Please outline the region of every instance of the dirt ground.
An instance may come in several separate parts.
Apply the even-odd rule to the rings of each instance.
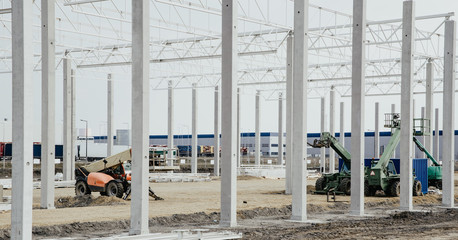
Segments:
[[[429,195],[421,197],[414,197],[414,207],[420,212],[406,213],[395,212],[399,207],[399,198],[371,197],[364,198],[368,216],[359,218],[348,216],[350,196],[337,196],[337,202],[326,202],[326,196],[307,194],[308,218],[313,222],[308,224],[287,222],[291,215],[291,196],[283,194],[285,180],[266,179],[245,177],[238,181],[238,227],[231,229],[222,229],[218,227],[220,204],[220,181],[216,179],[210,182],[170,183],[156,183],[151,185],[156,194],[165,199],[164,201],[154,201],[151,197],[149,204],[150,232],[169,232],[174,229],[209,228],[214,231],[229,230],[243,233],[245,239],[273,239],[338,238],[342,239],[357,238],[373,239],[378,238],[401,238],[408,239],[421,236],[429,238],[458,239],[458,210],[440,209],[441,195]],[[130,202],[112,198],[102,197],[98,194],[82,199],[74,199],[74,188],[57,188],[56,193],[56,209],[50,210],[39,209],[40,190],[34,190],[33,231],[34,239],[65,237],[75,237],[83,239],[94,237],[104,237],[129,231]],[[9,238],[10,211],[0,213],[0,240]],[[455,193],[458,193],[458,180],[455,183]],[[10,195],[10,191],[4,191],[6,196]],[[458,194],[454,199],[458,202]],[[314,184],[311,180],[307,184]],[[458,179],[458,173],[454,177]]]

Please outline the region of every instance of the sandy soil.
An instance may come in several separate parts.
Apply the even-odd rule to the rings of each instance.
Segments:
[[[94,193],[89,203],[81,205],[86,207],[69,207],[50,210],[39,209],[40,195],[40,190],[33,190],[34,205],[33,216],[34,238],[53,237],[78,236],[84,238],[102,236],[127,231],[129,227],[130,207],[130,201],[111,200]],[[307,235],[302,223],[290,229],[290,224],[280,224],[290,217],[291,196],[282,194],[285,182],[281,180],[250,178],[243,178],[238,183],[238,215],[241,227],[235,229],[241,232],[249,239],[269,239],[265,236],[270,236],[274,239],[282,238],[289,239],[332,237],[321,235]],[[155,201],[150,197],[149,210],[151,232],[167,232],[177,228],[189,228],[207,225],[215,229],[219,219],[220,195],[220,180],[209,182],[179,183],[158,183],[150,185],[157,194],[165,199],[164,201]],[[326,202],[326,196],[308,194],[308,211],[311,219],[318,219],[324,221],[341,221],[347,223],[350,196],[337,196],[337,202]],[[366,206],[371,214],[384,217],[374,224],[374,230],[398,218],[393,215],[388,215],[399,207],[399,198],[369,197],[366,201]],[[439,194],[420,197],[414,197],[414,205],[419,209],[437,210],[441,200]],[[451,232],[458,233],[458,212],[450,212],[451,217],[440,220],[443,224],[440,229],[447,228],[439,233],[445,237]],[[58,188],[56,192],[56,206],[63,202],[73,201],[74,188]],[[10,223],[10,212],[1,212],[0,217],[0,239],[8,236],[8,230]],[[433,212],[428,215],[401,217],[406,225],[415,225],[415,221],[406,221],[411,218],[419,217],[432,220],[438,218]],[[354,231],[364,231],[371,228],[362,222],[347,226],[354,227]],[[283,236],[276,235],[264,226],[274,225],[277,230],[291,233]],[[424,226],[439,224],[436,220],[428,224],[425,220]],[[454,187],[458,194],[458,180]],[[10,195],[10,191],[5,191],[5,195]],[[434,229],[428,228],[433,233]]]

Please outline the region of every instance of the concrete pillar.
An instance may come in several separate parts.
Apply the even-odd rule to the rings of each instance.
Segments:
[[[397,105],[393,104],[391,106],[391,113],[396,113],[396,106]],[[396,149],[393,153],[393,154],[392,158],[396,158]],[[398,146],[397,150],[399,148]]]
[[[293,100],[293,38],[291,34],[287,38],[286,75],[286,151],[285,178],[285,194],[292,194],[292,183],[291,179],[292,175],[293,140],[293,124],[292,120],[293,114],[292,110]]]
[[[137,0],[132,2],[132,181],[131,222],[130,235],[139,235],[148,234],[149,195],[148,191],[149,185],[148,177],[149,171],[149,106],[150,88],[149,71],[150,49],[149,44],[150,30],[149,26],[150,14],[150,0]]]
[[[71,68],[71,78],[70,76],[71,84],[71,121],[70,119],[71,124],[70,149],[71,162],[70,160],[71,179],[75,181],[75,167],[76,145],[77,132],[76,125],[76,85],[75,70]]]
[[[330,130],[331,135],[335,137],[335,91],[333,87],[332,88],[330,92],[330,106],[329,125],[330,127],[329,132]],[[330,173],[334,173],[335,171],[335,160],[336,162],[335,152],[331,147],[329,150],[329,171]]]
[[[293,142],[292,171],[292,215],[291,219],[297,221],[305,221],[307,217],[306,207],[307,201],[306,191],[307,179],[306,165],[307,161],[307,147],[306,143],[307,129],[307,90],[308,60],[308,22],[309,0],[303,0],[294,2],[294,36],[293,76],[293,130]]]
[[[432,60],[430,59],[427,64],[426,67],[427,72],[426,75],[426,109],[425,118],[430,120],[430,123],[428,131],[429,135],[425,137],[425,146],[428,151],[432,154],[436,153],[433,149],[433,131],[432,131],[434,124],[435,119],[433,118],[434,98],[434,85],[433,81],[434,77],[434,73]],[[428,166],[430,166],[432,161],[428,161]]]
[[[260,128],[260,91],[258,90],[256,94],[255,113],[255,165],[259,166],[261,162],[260,160],[261,158],[261,147]]]
[[[167,146],[169,149],[174,147],[174,98],[173,81],[169,81],[168,84],[168,131]],[[173,151],[169,151],[167,155],[167,165],[169,166],[173,166],[173,162],[175,157],[173,154]]]
[[[435,111],[435,127],[434,144],[434,157],[437,161],[441,160],[439,159],[440,155],[440,151],[439,132],[440,134],[439,125],[439,108],[436,108]]]
[[[113,133],[113,129],[114,117],[113,119],[114,113],[114,88],[111,74],[108,74],[107,78],[107,156],[109,156],[113,155],[113,139],[114,135]]]
[[[345,147],[345,127],[344,122],[345,118],[344,113],[344,102],[340,102],[340,136],[339,140],[343,147],[344,145]]]
[[[237,114],[236,107],[237,103],[236,95],[238,78],[237,71],[237,63],[238,59],[237,54],[237,0],[223,0],[222,4],[222,93],[222,118],[222,129],[221,184],[221,216],[220,225],[224,227],[235,227],[237,224],[236,213],[237,191],[237,171],[236,166],[237,162],[237,128],[236,130]]]
[[[413,189],[412,191],[413,181],[412,176],[413,172],[412,167],[412,153],[413,121],[414,116],[413,109],[413,90],[414,58],[413,60],[415,33],[415,5],[413,1],[403,1],[403,27],[402,32],[403,40],[402,44],[401,71],[402,76],[401,77],[401,115],[402,113],[400,146],[403,150],[400,154],[400,169],[401,175],[400,182],[401,186],[400,205],[400,209],[403,210],[409,211],[413,210],[412,199]]]
[[[421,118],[424,119],[426,118],[426,109],[425,107],[421,107]],[[421,158],[426,158],[426,156],[424,152],[419,151],[419,155],[421,155],[417,157]],[[425,136],[422,136],[421,139],[422,144],[425,146],[425,142],[426,138]],[[425,133],[429,130],[425,129],[424,129]],[[412,144],[416,147],[414,148],[417,149],[416,144]],[[428,151],[430,150],[428,149],[427,149]]]
[[[198,135],[197,124],[198,116],[197,118],[198,112],[197,114],[198,109],[197,102],[197,92],[196,85],[197,84],[193,83],[192,88],[192,143],[191,150],[192,148],[191,169],[191,173],[197,173],[198,165],[198,158],[197,160],[198,152]]]
[[[283,95],[280,91],[279,95],[278,110],[278,157],[277,164],[279,165],[283,165]]]
[[[380,110],[379,106],[379,102],[376,102],[375,105],[375,122],[374,141],[374,156],[375,158],[379,158],[380,156],[380,128],[379,130],[380,123],[379,125],[380,116],[379,112]]]
[[[240,88],[238,88],[237,91],[237,167],[240,167],[241,165],[241,154],[240,150],[241,142],[241,127],[240,122],[241,118],[241,114],[240,93]]]
[[[352,68],[352,104],[351,145],[351,154],[352,158],[351,165],[351,200],[350,215],[360,216],[364,215],[364,147],[365,103],[365,50],[366,28],[366,0],[353,0],[353,33]]]
[[[54,1],[43,0],[41,3],[42,13],[42,97],[42,127],[41,132],[42,136],[41,161],[41,208],[54,209],[54,188],[55,158],[55,6]]]
[[[448,109],[443,111],[443,145],[442,150],[443,162],[442,160],[443,168],[443,176],[442,180],[443,189],[442,206],[451,208],[454,207],[454,181],[455,145],[454,143],[455,139],[455,130],[454,126],[455,120],[455,79],[456,57],[456,23],[452,20],[445,20],[444,57],[444,80],[443,109]]]
[[[219,87],[217,86],[215,87],[214,100],[214,142],[215,140],[214,149],[214,175],[219,177],[220,173],[220,156],[219,152],[220,146],[219,132],[220,118],[219,95]]]
[[[326,126],[325,128],[326,123],[325,108],[326,102],[324,97],[322,97],[321,100],[321,116],[320,135],[320,137],[322,133],[326,131]],[[325,173],[326,171],[326,148],[324,147],[323,146],[320,150],[320,169],[321,173]]]
[[[415,104],[415,99],[412,99],[412,122],[415,117],[416,119]],[[416,158],[416,146],[415,144],[411,144],[412,150],[411,155],[412,153],[412,158]],[[402,111],[402,104],[401,106],[401,113]]]
[[[73,148],[72,143],[72,80],[71,82],[72,75],[71,64],[71,60],[67,58],[63,58],[63,77],[64,75],[63,84],[63,130],[63,180],[67,181],[72,179],[72,166],[72,149]]]
[[[33,43],[32,19],[33,15],[32,6],[32,0],[26,0],[22,1],[12,1],[12,100],[12,144],[12,170],[11,239],[32,239],[32,204],[33,198],[32,194],[33,160],[33,151],[32,147],[33,141],[33,53],[32,49]]]

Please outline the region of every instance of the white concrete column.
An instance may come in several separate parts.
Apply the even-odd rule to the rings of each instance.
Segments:
[[[72,175],[72,150],[73,146],[72,145],[72,80],[71,59],[65,58],[63,60],[63,103],[63,151],[63,180],[67,181],[72,179]]]
[[[413,85],[414,61],[413,56],[415,45],[414,46],[415,36],[415,5],[413,1],[403,1],[403,27],[402,32],[403,40],[402,45],[401,72],[402,76],[401,91],[401,114],[402,119],[401,124],[400,148],[404,150],[400,152],[400,168],[401,176],[400,180],[401,186],[400,205],[400,209],[403,210],[409,211],[413,210],[412,199],[413,189],[412,191],[413,181],[412,176],[413,172],[412,167],[412,153],[413,121],[414,116],[413,111]]]
[[[329,127],[330,125],[329,131],[331,134],[331,135],[335,137],[335,91],[333,86],[330,92],[330,108],[329,123]],[[335,163],[336,159],[335,152],[331,147],[329,150],[329,171],[330,173],[334,173],[335,171]]]
[[[113,139],[114,135],[113,133],[113,129],[114,117],[113,119],[114,113],[114,88],[111,74],[108,74],[107,79],[107,156],[112,156],[113,154]]]
[[[326,101],[324,97],[322,97],[321,100],[321,116],[320,131],[320,135],[321,137],[322,133],[326,131],[326,126],[325,128],[326,122],[326,118],[325,109]],[[320,169],[321,173],[325,173],[326,171],[326,148],[324,147],[323,146],[320,150]]]
[[[454,129],[456,105],[455,107],[455,84],[456,52],[456,23],[452,20],[445,20],[444,67],[444,80],[443,109],[448,109],[443,111],[443,143],[442,152],[443,175],[442,182],[443,187],[442,206],[451,208],[454,207],[454,181],[455,145],[455,134],[454,136],[455,128]]]
[[[197,114],[198,116],[197,110],[198,112],[197,99],[197,92],[196,85],[197,84],[193,83],[192,88],[192,143],[191,150],[192,148],[191,169],[191,173],[197,173],[198,169],[198,158],[197,160],[198,152],[198,136],[197,123],[198,119]]]
[[[344,102],[340,102],[340,136],[339,140],[342,146],[345,146],[345,127],[344,123],[345,118],[344,113]]]
[[[237,110],[236,112],[237,100],[236,96],[238,79],[237,70],[237,63],[238,59],[237,54],[237,0],[222,0],[222,77],[222,110],[222,133],[221,180],[221,216],[220,225],[224,227],[235,227],[237,224],[236,212],[237,192],[237,131]]]
[[[148,177],[149,171],[149,106],[150,88],[149,71],[150,49],[149,44],[150,30],[149,26],[150,14],[150,0],[136,0],[132,2],[132,173],[131,222],[130,235],[139,235],[148,234],[149,195],[148,191],[149,185]]]
[[[436,153],[435,152],[433,148],[433,128],[435,119],[433,118],[434,104],[434,85],[433,81],[434,77],[433,63],[431,59],[427,62],[426,69],[426,111],[425,115],[426,114],[425,118],[430,120],[430,125],[428,130],[429,136],[425,136],[425,146],[428,151],[432,154]],[[430,166],[432,161],[428,161],[428,166]]]
[[[215,140],[214,147],[214,175],[216,176],[220,176],[220,156],[219,152],[220,146],[220,141],[219,137],[220,133],[219,129],[220,121],[220,110],[219,103],[220,105],[219,94],[219,87],[217,86],[215,87],[214,98],[214,142]]]
[[[308,22],[309,0],[294,1],[294,36],[293,77],[293,130],[293,142],[292,171],[292,215],[291,219],[297,221],[305,221],[307,218],[306,206],[307,202],[306,190],[307,180],[307,174],[306,169],[307,165],[307,147],[306,143],[307,131],[307,89],[308,59]]]
[[[412,99],[412,122],[415,117],[416,119],[415,104],[415,99]],[[412,150],[411,155],[412,153],[412,158],[416,158],[416,146],[415,144],[411,144]],[[401,105],[401,113],[402,111],[402,103]]]
[[[292,183],[291,179],[292,175],[293,139],[293,124],[292,120],[293,114],[292,110],[293,100],[293,36],[290,34],[287,38],[286,75],[286,149],[285,178],[285,194],[292,194]]]
[[[278,112],[278,157],[277,164],[279,165],[283,165],[283,96],[282,92],[279,93]]]
[[[439,132],[440,134],[439,125],[439,108],[436,108],[435,111],[435,127],[434,144],[434,157],[436,161],[439,161],[440,153],[440,149]]]
[[[70,119],[71,124],[70,149],[70,156],[71,162],[70,160],[71,179],[75,181],[75,167],[76,145],[77,132],[76,123],[76,85],[75,70],[71,68],[71,78],[70,76],[71,84],[71,121]]]
[[[421,118],[424,119],[426,118],[426,109],[425,107],[421,107]],[[419,156],[420,154],[419,158],[425,158],[426,156],[424,152],[419,151]],[[424,146],[425,146],[425,142],[426,138],[425,136],[421,136],[421,141]],[[417,149],[416,146],[416,144],[413,144],[415,148],[413,149]],[[426,131],[427,131],[427,129],[423,130]],[[428,151],[430,150],[428,149],[427,149]]]
[[[380,116],[379,112],[380,110],[379,106],[379,102],[376,102],[375,105],[375,122],[374,141],[374,157],[376,158],[380,158],[380,129],[379,125]]]
[[[366,0],[353,0],[353,33],[352,68],[352,105],[351,109],[352,113],[351,136],[351,154],[352,158],[351,165],[351,200],[350,215],[354,215],[359,216],[364,215],[364,142],[365,138],[364,134],[365,118],[365,64],[366,61],[365,56],[366,22]]]
[[[237,91],[237,167],[240,167],[241,165],[241,154],[240,150],[241,142],[241,125],[240,123],[241,119],[241,115],[240,92],[240,88],[238,88]]]
[[[174,146],[174,98],[173,81],[169,81],[168,84],[168,130],[167,147],[169,148],[173,148]],[[173,166],[173,162],[175,157],[173,154],[173,151],[169,151],[167,157],[167,165],[169,166]]]
[[[396,104],[391,104],[391,113],[396,113]],[[393,152],[393,156],[392,157],[393,159],[396,158],[396,150]],[[400,147],[395,148],[397,149],[398,148]]]
[[[32,6],[32,0],[25,0],[23,1],[12,1],[12,110],[12,149],[12,170],[11,239],[32,239],[32,210],[33,194],[32,182],[33,172],[33,151],[32,147],[33,143],[33,53],[32,49],[33,43],[32,34],[33,36],[32,19],[33,15]]]
[[[42,136],[41,145],[41,208],[54,209],[54,188],[55,158],[55,6],[54,1],[42,0],[41,4],[42,14],[42,84],[42,127],[41,132]]]
[[[259,166],[261,162],[261,147],[260,128],[260,91],[258,90],[256,94],[255,113],[255,165]]]

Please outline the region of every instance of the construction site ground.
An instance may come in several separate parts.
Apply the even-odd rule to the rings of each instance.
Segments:
[[[413,198],[415,212],[399,212],[399,198],[388,198],[381,196],[365,198],[367,217],[352,217],[348,215],[350,203],[350,196],[337,196],[337,202],[326,202],[326,196],[308,194],[307,201],[308,223],[298,223],[287,221],[291,216],[291,196],[284,194],[285,181],[281,179],[268,179],[248,177],[239,177],[237,202],[238,216],[238,227],[229,229],[219,227],[220,195],[220,180],[217,178],[210,182],[156,183],[150,185],[157,194],[165,199],[164,201],[154,201],[151,197],[149,204],[150,232],[169,232],[176,229],[208,228],[212,231],[228,230],[243,233],[244,239],[317,239],[328,238],[351,239],[399,238],[408,239],[419,237],[442,239],[458,239],[458,210],[441,208],[441,195],[433,194]],[[74,188],[56,188],[56,209],[50,210],[39,209],[40,197],[40,189],[34,190],[33,231],[34,239],[66,237],[85,238],[105,237],[125,232],[129,230],[130,202],[115,198],[102,197],[97,193],[89,197],[75,199]],[[9,239],[11,211],[0,212],[0,239]],[[455,201],[458,202],[458,173],[455,173]],[[314,179],[310,179],[308,190],[313,190]],[[10,190],[5,190],[4,195],[11,195]]]

